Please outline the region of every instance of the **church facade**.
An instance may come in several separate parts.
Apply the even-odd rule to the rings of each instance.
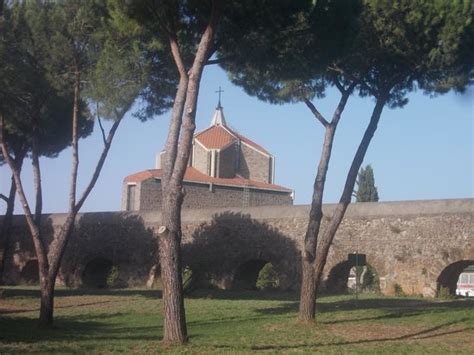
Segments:
[[[275,159],[266,149],[227,126],[222,107],[219,103],[208,128],[194,135],[192,151],[183,182],[185,194],[182,208],[230,207],[240,207],[274,205],[293,205],[293,190],[274,184],[275,168]],[[161,163],[166,152],[162,151],[157,159],[156,168],[143,171],[128,176],[124,179],[122,194],[122,210],[134,211],[159,209],[161,196]]]

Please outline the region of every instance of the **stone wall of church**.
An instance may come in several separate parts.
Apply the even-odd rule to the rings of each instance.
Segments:
[[[292,196],[288,193],[263,190],[257,190],[249,189],[249,194],[245,196],[242,188],[221,186],[213,185],[211,188],[209,185],[185,183],[186,196],[183,203],[183,208],[206,208],[213,207],[217,208],[224,207],[241,207],[246,205],[253,206],[284,205],[293,205]]]
[[[245,178],[253,180],[265,182],[269,183],[271,179],[269,174],[270,170],[269,166],[271,162],[271,158],[263,154],[243,143],[240,146],[240,161],[238,174]]]
[[[236,151],[236,144],[234,143],[219,152],[219,167],[218,165],[219,172],[218,177],[223,178],[232,178],[235,176],[236,158],[236,153],[239,151]]]
[[[194,144],[193,153],[193,160],[194,158],[193,167],[195,168],[202,173],[208,175],[209,168],[210,164],[210,152],[203,148],[200,144],[196,143]]]
[[[161,184],[159,180],[153,179],[148,179],[141,182],[140,185],[139,196],[140,194],[140,203],[138,209],[141,210],[154,210],[158,209],[160,205],[161,195]]]
[[[259,190],[249,189],[248,195],[244,197],[243,188],[212,185],[212,188],[207,184],[184,183],[186,194],[183,204],[183,208],[240,207],[247,205],[252,206],[283,205],[292,205],[293,201],[290,193],[263,190]],[[136,194],[139,195],[139,200],[136,205],[136,210],[146,211],[159,209],[161,196],[161,184],[159,180],[149,179],[137,184]],[[124,183],[124,195],[127,191],[127,185]],[[122,210],[126,210],[126,202],[122,206]],[[127,200],[124,196],[123,201]]]
[[[122,188],[121,206],[121,210],[126,211],[138,211],[140,208],[140,200],[141,182],[136,183],[123,183]]]

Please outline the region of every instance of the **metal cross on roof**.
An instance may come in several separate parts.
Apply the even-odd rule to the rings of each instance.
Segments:
[[[215,92],[219,94],[218,98],[219,96],[218,104],[217,108],[222,108],[221,103],[221,93],[225,91],[224,90],[223,91],[219,85],[219,90],[218,90]]]

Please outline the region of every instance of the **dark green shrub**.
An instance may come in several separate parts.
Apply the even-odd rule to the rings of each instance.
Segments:
[[[106,287],[109,288],[114,288],[119,286],[119,270],[118,266],[113,266],[111,267],[106,279]]]
[[[362,290],[365,292],[380,292],[380,283],[379,278],[375,270],[371,265],[367,264],[367,269],[364,275],[362,282]]]
[[[451,294],[449,288],[447,287],[440,286],[437,291],[436,297],[440,299],[448,300],[456,298],[455,297],[455,296]]]
[[[268,290],[277,289],[279,286],[279,282],[278,275],[274,269],[273,265],[270,263],[266,263],[260,271],[257,278],[256,285],[257,289],[262,290]]]
[[[186,291],[186,292],[191,290],[193,278],[193,271],[187,266],[183,268],[182,273],[183,290]]]
[[[397,297],[406,297],[406,295],[402,287],[397,283],[395,284],[394,285],[394,292]]]

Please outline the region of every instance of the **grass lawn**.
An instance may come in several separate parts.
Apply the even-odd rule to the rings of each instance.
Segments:
[[[180,352],[197,353],[266,351],[270,352],[337,353],[446,353],[451,352],[474,353],[474,300],[463,299],[447,301],[440,301],[417,298],[391,298],[370,295],[360,296],[357,308],[352,296],[334,296],[322,297],[318,303],[318,321],[316,325],[304,325],[296,321],[297,295],[288,293],[197,291],[186,299],[187,320],[190,343],[186,346],[167,348],[160,343],[162,331],[161,317],[162,305],[159,291],[134,289],[99,291],[59,289],[56,296],[55,329],[47,330],[38,328],[36,322],[38,314],[38,289],[22,287],[5,287],[0,302],[0,353],[37,352],[85,352],[89,353],[130,352]]]

